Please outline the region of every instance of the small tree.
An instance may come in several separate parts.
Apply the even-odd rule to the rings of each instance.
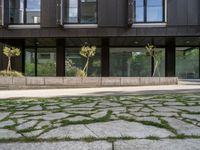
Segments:
[[[3,52],[4,55],[8,57],[8,59],[7,72],[12,71],[11,62],[11,58],[14,57],[20,56],[21,52],[20,49],[13,47],[6,47],[8,46],[4,47]]]
[[[95,56],[96,52],[96,47],[94,46],[88,46],[88,45],[86,42],[85,45],[81,47],[80,54],[82,56],[86,58],[87,60],[85,65],[82,71],[85,72],[85,73],[87,77],[88,71],[89,61],[91,57]]]
[[[155,63],[154,65],[153,76],[152,74],[153,78],[156,74],[156,70],[157,71],[159,76],[160,76],[160,72],[158,66],[159,68],[160,60],[160,56],[159,52],[156,52],[155,50],[156,46],[153,45],[148,43],[145,48],[146,48],[147,52],[147,55],[151,56],[153,59]]]

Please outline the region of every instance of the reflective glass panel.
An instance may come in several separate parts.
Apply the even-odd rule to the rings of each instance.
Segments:
[[[163,20],[163,0],[147,0],[147,22],[162,22]]]
[[[194,79],[199,78],[199,48],[191,47],[177,47],[176,50],[176,76],[180,77],[178,78],[189,79]]]
[[[150,56],[146,55],[146,51],[145,48],[110,48],[110,76],[125,77],[149,77],[151,76],[151,72],[152,60]]]
[[[83,70],[84,67],[86,63],[86,58],[80,55],[80,48],[66,48],[65,55],[65,66],[66,76],[72,76],[70,77],[78,76],[77,74],[79,70]],[[95,56],[90,58],[89,62],[88,71],[88,76],[91,77],[96,77],[101,76],[101,49],[99,48],[97,48],[96,54]]]
[[[38,76],[56,76],[56,48],[38,48],[37,57],[38,57],[37,61],[37,66]]]
[[[27,23],[31,23],[36,24],[40,23],[40,0],[27,0],[26,16],[26,19]]]
[[[27,48],[25,50],[25,75],[28,76],[35,76],[35,49]]]

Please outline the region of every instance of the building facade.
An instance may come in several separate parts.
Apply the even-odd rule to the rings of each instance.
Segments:
[[[150,43],[156,46],[156,50],[159,55],[159,71],[155,75],[160,76],[172,77],[176,76],[180,78],[193,79],[200,78],[200,1],[198,0],[0,0],[0,40],[1,44],[0,53],[0,70],[5,69],[7,64],[6,58],[3,54],[2,50],[5,45],[9,45],[17,47],[21,49],[22,55],[13,59],[13,69],[23,72],[27,76],[75,76],[77,68],[83,68],[86,60],[79,55],[80,47],[86,43],[97,47],[97,53],[90,61],[88,73],[89,76],[101,76],[105,77],[109,76],[124,77],[145,77],[152,76],[155,63],[152,57],[146,54],[145,46]]]

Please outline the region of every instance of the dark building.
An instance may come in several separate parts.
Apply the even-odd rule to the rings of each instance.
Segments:
[[[28,76],[75,76],[77,68],[82,68],[86,60],[79,53],[81,46],[86,42],[97,47],[97,54],[91,60],[89,66],[89,76],[111,76],[132,77],[139,76],[144,77],[151,76],[153,72],[154,60],[146,54],[145,46],[150,43],[156,46],[156,50],[159,55],[159,67],[160,75],[169,77],[173,76],[177,76],[181,78],[192,78],[190,79],[200,78],[199,72],[200,68],[200,0],[1,0],[0,9],[0,22],[1,26],[0,33],[0,40],[1,44],[0,53],[0,69],[5,69],[7,61],[2,52],[3,45],[9,45],[17,47],[21,49],[22,55],[13,59],[13,69],[21,71]]]

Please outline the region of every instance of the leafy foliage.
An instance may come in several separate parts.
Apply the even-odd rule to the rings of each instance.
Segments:
[[[4,47],[3,52],[4,55],[8,57],[8,60],[7,71],[12,71],[11,64],[11,58],[14,57],[20,56],[21,52],[20,49],[13,47],[6,47],[8,46]]]
[[[91,57],[95,56],[96,52],[96,47],[94,46],[88,46],[88,45],[86,42],[85,45],[81,47],[80,54],[82,56],[86,58],[87,60],[85,66],[82,71],[86,74],[84,75],[87,76],[88,72],[89,61]]]
[[[5,77],[23,77],[22,73],[15,71],[11,71],[3,70],[5,71],[0,71],[0,76]]]

